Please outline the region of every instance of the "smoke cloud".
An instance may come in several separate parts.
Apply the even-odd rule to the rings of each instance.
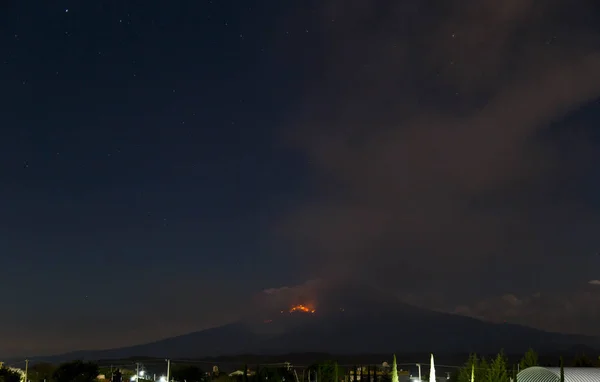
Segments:
[[[451,301],[453,306],[514,290],[522,292],[565,287],[593,278],[588,268],[599,259],[592,256],[600,227],[597,204],[592,205],[585,190],[576,186],[589,180],[592,160],[597,158],[589,122],[574,122],[573,117],[600,98],[600,56],[597,51],[600,34],[590,16],[598,5],[586,0],[576,9],[567,1],[536,2],[532,1],[370,2],[329,0],[319,16],[326,59],[323,78],[309,86],[301,112],[285,140],[309,160],[318,187],[305,202],[287,213],[276,226],[276,233],[292,244],[295,253],[319,270],[319,277],[358,280],[394,293],[429,301]]]

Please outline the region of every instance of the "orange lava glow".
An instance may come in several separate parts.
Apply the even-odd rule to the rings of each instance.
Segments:
[[[292,307],[289,311],[289,313],[298,312],[311,313],[315,313],[315,310],[307,307],[305,305],[299,304],[301,305],[296,305]]]

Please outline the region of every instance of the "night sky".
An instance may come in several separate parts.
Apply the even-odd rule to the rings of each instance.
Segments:
[[[33,355],[135,344],[236,321],[251,306],[278,295],[300,295],[317,302],[324,285],[358,284],[428,308],[559,331],[600,335],[600,216],[600,5],[591,0],[570,1],[492,0],[157,1],[153,0],[24,1],[8,0],[0,3],[0,250],[3,273],[1,278],[0,355]]]

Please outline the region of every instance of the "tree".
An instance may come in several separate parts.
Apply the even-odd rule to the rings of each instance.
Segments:
[[[336,381],[337,377],[340,373],[339,367],[337,362],[331,361],[324,361],[326,362],[319,363],[316,367],[318,377],[318,381]]]
[[[248,382],[248,369],[247,364],[244,365],[243,378],[243,382]]]
[[[507,361],[503,351],[501,351],[492,361],[489,365],[484,381],[491,382],[510,382],[509,374],[507,370]]]
[[[590,359],[584,354],[580,354],[575,357],[574,364],[575,367],[594,367],[593,361]]]
[[[53,374],[56,369],[56,366],[50,363],[38,363],[31,366],[28,371],[28,380],[33,382],[37,382],[50,381],[52,378]]]
[[[262,381],[267,380],[270,382],[287,381],[293,381],[294,379],[293,369],[286,366],[284,367],[274,367],[276,368],[268,367],[270,368],[262,367],[261,377]],[[313,375],[317,372],[319,365],[313,364],[306,370]],[[314,380],[314,377],[311,378]]]
[[[479,362],[475,370],[475,381],[478,382],[482,382],[487,381],[488,376],[490,367],[490,364],[488,360],[484,358],[482,358]]]
[[[0,366],[0,382],[20,382],[21,380],[21,375],[17,372],[10,369],[2,366],[1,368]]]
[[[120,368],[119,370],[121,374],[121,378],[123,382],[126,382],[132,380],[130,379],[136,375],[136,371],[132,369],[130,369]]]
[[[171,371],[171,375],[172,379],[177,380],[175,381],[197,382],[204,380],[204,373],[201,369],[196,366],[191,366],[185,365],[187,366],[177,366],[173,367]]]
[[[392,382],[399,382],[399,380],[397,368],[397,363],[395,353],[393,357],[392,374]]]
[[[109,371],[110,373],[111,382],[123,382],[123,375],[119,368],[113,371],[111,366]]]
[[[485,377],[488,370],[487,362],[483,359],[479,361],[477,354],[471,354],[469,358],[463,367],[457,373],[455,381],[460,382],[471,382],[473,378],[473,381],[478,382],[485,381]]]
[[[76,361],[61,364],[53,373],[53,380],[56,382],[91,382],[95,381],[99,373],[99,369],[98,365],[90,362]]]
[[[537,366],[539,365],[538,355],[534,350],[530,348],[524,355],[520,362],[519,361],[520,370],[523,370],[530,367]]]

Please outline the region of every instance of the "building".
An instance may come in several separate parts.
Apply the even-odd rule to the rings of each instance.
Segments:
[[[362,366],[356,366],[356,376],[354,376],[354,369],[349,369],[344,379],[347,382],[375,382],[373,375],[375,373],[377,380],[389,377],[390,371],[386,370],[380,370],[374,369],[372,370],[366,367]],[[409,372],[398,368],[397,374],[398,373],[399,382],[410,382],[410,376]]]
[[[519,372],[517,376],[517,382],[560,382],[560,367],[530,367]],[[600,381],[600,368],[588,368],[566,367],[564,369],[564,382],[595,382]]]

